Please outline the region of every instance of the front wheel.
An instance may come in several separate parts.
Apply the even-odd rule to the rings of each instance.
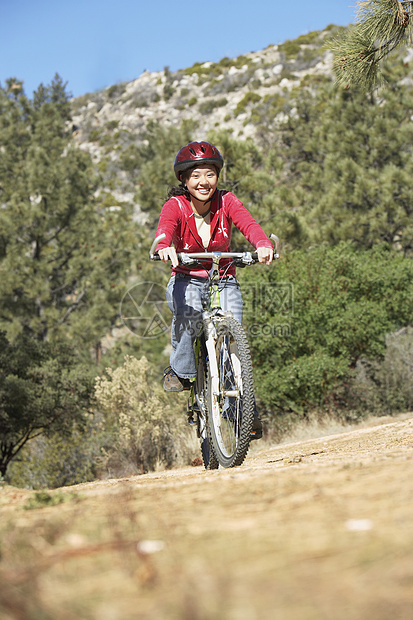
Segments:
[[[207,398],[208,416],[208,432],[213,451],[220,465],[226,468],[241,465],[248,452],[254,412],[254,395],[252,367],[248,343],[245,333],[241,325],[234,318],[227,318],[219,321],[215,324],[217,335],[215,350],[218,369],[218,377],[212,377],[210,364],[208,364]]]

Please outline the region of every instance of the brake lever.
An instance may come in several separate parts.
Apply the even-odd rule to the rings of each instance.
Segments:
[[[178,253],[178,258],[180,265],[186,266],[190,266],[198,263],[197,259],[191,258],[189,257],[185,254]]]
[[[280,250],[280,241],[278,237],[275,234],[271,233],[270,236],[270,238],[274,245],[273,255],[273,259],[278,259],[280,256],[279,252]]]
[[[243,268],[249,265],[251,265],[257,262],[258,260],[258,255],[255,251],[254,253],[248,252],[244,252],[242,256],[242,257],[237,258],[232,261],[233,263],[236,267]]]

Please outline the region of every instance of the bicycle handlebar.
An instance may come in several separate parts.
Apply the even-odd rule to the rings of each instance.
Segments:
[[[229,258],[238,259],[245,264],[250,264],[254,262],[259,258],[256,252],[198,252],[182,253],[177,253],[178,260],[182,264],[187,264],[194,260],[211,259],[218,256],[221,258]],[[150,248],[149,255],[150,260],[160,260],[160,256],[154,252],[159,242],[167,236],[163,233],[155,238]],[[273,258],[275,259],[279,258],[279,239],[275,234],[270,234],[270,238],[274,245],[274,254]]]

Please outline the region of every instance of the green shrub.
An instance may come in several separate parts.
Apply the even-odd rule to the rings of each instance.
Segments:
[[[116,474],[144,472],[155,469],[159,465],[170,467],[179,463],[188,463],[190,459],[190,439],[185,422],[185,417],[179,410],[184,408],[185,400],[181,400],[175,395],[169,395],[164,392],[158,379],[151,376],[149,363],[144,356],[140,360],[127,355],[123,365],[114,370],[107,369],[107,375],[97,379],[95,393],[97,405],[105,417],[107,426],[116,437],[114,444],[107,452],[106,467],[111,472],[115,470]]]
[[[199,110],[201,114],[207,114],[211,113],[215,108],[226,106],[228,102],[226,98],[222,98],[220,99],[214,99],[208,100],[204,102],[199,105]]]
[[[296,40],[292,41],[288,40],[278,46],[279,51],[284,53],[288,59],[296,58],[301,49],[301,45]]]
[[[259,124],[261,121],[261,116],[257,113],[255,109],[252,112],[248,121],[248,123],[255,124]]]
[[[333,31],[342,32],[346,28],[342,26],[338,26],[335,24],[330,24],[325,27],[323,32],[326,32],[331,33],[331,31]]]
[[[195,73],[195,74],[200,75],[203,73],[205,73],[205,69],[202,65],[202,63],[197,62],[191,67],[185,68],[182,72],[186,75],[191,75]]]
[[[331,83],[331,78],[325,75],[312,74],[308,73],[301,80],[300,84],[300,88],[310,86],[318,86]]]
[[[122,84],[117,84],[110,86],[107,90],[107,95],[109,99],[115,99],[120,97],[125,91],[126,87],[126,83],[120,83]]]
[[[51,494],[46,491],[38,491],[34,496],[29,498],[25,505],[23,507],[24,510],[30,510],[57,505],[74,500],[76,501],[80,498],[76,493],[60,492],[55,492]]]
[[[291,81],[295,79],[295,75],[287,68],[283,68],[283,69],[278,77],[280,82],[284,79],[291,80]]]
[[[63,437],[56,434],[49,437],[39,437],[35,439],[25,447],[16,460],[12,462],[9,468],[7,479],[12,486],[34,489],[50,489],[82,483],[94,480],[98,476],[99,465],[105,445],[109,442],[102,424],[101,416],[85,416],[85,428],[82,433],[74,427],[72,432]]]
[[[148,107],[149,105],[149,100],[143,97],[139,97],[135,99],[134,99],[132,103],[134,108],[141,108]]]
[[[245,112],[246,109],[248,105],[254,103],[258,103],[261,99],[260,95],[254,92],[250,91],[245,94],[245,95],[242,99],[237,105],[235,109],[235,116],[237,116]]]
[[[165,101],[168,101],[173,95],[175,93],[175,89],[173,88],[171,84],[167,83],[168,84],[165,84],[163,91]]]
[[[199,77],[203,76],[210,79],[223,74],[224,70],[233,67],[240,68],[245,65],[252,65],[252,60],[242,55],[236,58],[223,57],[218,63],[212,63],[208,66],[204,66],[206,63],[196,63],[191,67],[184,69],[183,73],[187,75],[197,74]]]
[[[383,414],[393,414],[397,412],[404,412],[413,410],[413,327],[407,327],[388,335],[386,339],[386,350],[382,360],[374,360],[362,359],[357,363],[356,376],[352,388],[351,395],[354,399],[354,405],[357,410],[361,408]]]
[[[223,57],[216,65],[222,68],[229,68],[235,63],[228,57]],[[213,64],[211,68],[214,66]]]
[[[117,128],[119,124],[119,120],[111,120],[106,123],[106,127],[108,131],[114,131],[112,130],[118,129]]]
[[[139,167],[142,162],[142,157],[140,152],[139,147],[134,144],[130,144],[121,154],[119,159],[120,163],[122,169],[129,172],[133,172]]]
[[[100,146],[104,146],[113,145],[114,140],[116,140],[115,136],[112,137],[109,133],[103,133],[100,138],[99,141]],[[105,150],[108,151],[108,149]]]
[[[108,170],[109,161],[105,159],[101,159],[98,163],[97,168],[100,173],[105,174]]]
[[[21,334],[15,339],[9,341],[4,332],[0,332],[0,471],[3,476],[12,463],[21,458],[22,451],[33,441],[40,436],[60,436],[63,442],[75,428],[80,435],[86,424],[85,412],[89,406],[93,385],[93,369],[86,365],[79,363],[75,350],[66,344],[47,341],[40,341],[25,334]]]
[[[264,125],[277,116],[278,113],[284,110],[287,103],[287,99],[281,95],[277,94],[266,95],[258,105],[254,107],[251,113],[251,122],[258,125],[262,124]]]
[[[251,337],[250,344],[254,362],[258,397],[269,410],[304,415],[314,409],[345,411],[354,408],[354,402],[348,399],[348,387],[354,379],[356,364],[362,360],[380,361],[386,353],[386,336],[409,323],[413,314],[413,263],[399,254],[386,251],[383,246],[367,251],[356,251],[351,244],[342,243],[333,248],[319,247],[311,250],[291,252],[272,270],[243,274],[243,279],[254,278],[253,289],[258,296],[251,311],[248,305],[248,297],[245,298],[245,321]]]
[[[301,45],[310,45],[316,42],[320,35],[320,31],[313,31],[313,32],[303,35],[293,40],[287,40],[283,43],[278,46],[278,50],[286,55],[287,58],[290,59],[297,57],[297,56],[301,50]]]
[[[261,85],[261,80],[259,79],[255,79],[253,80],[252,80],[251,84],[250,84],[253,89],[258,89]]]
[[[208,100],[203,102],[199,105],[199,110],[201,114],[210,114],[215,108],[215,102],[212,100]]]
[[[101,136],[101,132],[97,129],[95,128],[91,130],[89,136],[89,141],[92,142],[98,142]]]

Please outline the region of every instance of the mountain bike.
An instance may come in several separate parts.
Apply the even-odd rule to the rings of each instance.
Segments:
[[[201,445],[202,460],[206,469],[216,469],[220,466],[227,468],[242,465],[249,448],[253,423],[255,404],[252,363],[246,334],[241,324],[233,318],[231,311],[224,311],[220,304],[220,292],[225,284],[225,278],[220,278],[219,267],[221,259],[230,259],[227,268],[233,265],[240,267],[250,266],[258,262],[257,252],[196,252],[194,253],[178,253],[179,263],[187,267],[202,266],[205,260],[212,264],[205,280],[205,294],[203,298],[202,327],[194,342],[194,349],[197,368],[196,376],[191,382],[187,413],[189,423],[196,426]],[[158,243],[166,236],[162,234],[155,239],[149,253],[150,260],[160,260],[159,256],[154,253]],[[274,259],[279,257],[279,239],[271,233],[270,237],[274,245]]]

